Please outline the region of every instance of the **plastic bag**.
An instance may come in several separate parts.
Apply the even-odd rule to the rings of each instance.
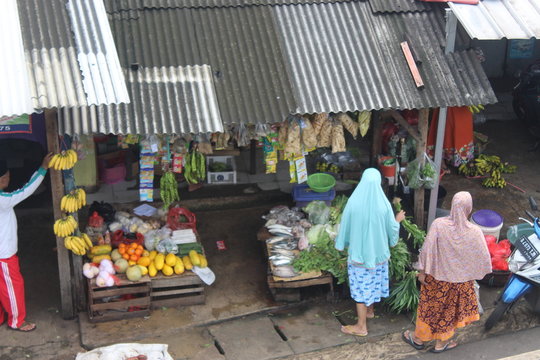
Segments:
[[[149,251],[156,250],[157,246],[161,240],[170,238],[172,233],[172,232],[169,228],[165,227],[164,228],[156,230],[151,230],[146,233],[144,241],[145,249]]]
[[[421,171],[421,175],[423,179],[423,185],[425,189],[434,189],[437,179],[439,173],[438,168],[434,162],[428,155],[424,153],[425,161],[424,165]]]
[[[304,209],[305,212],[309,214],[308,219],[313,224],[324,224],[328,223],[330,214],[330,207],[328,207],[324,201],[320,201],[316,200],[309,203]]]
[[[178,252],[178,246],[169,238],[167,238],[162,240],[157,244],[156,249],[158,252],[165,253],[170,253],[177,254]]]
[[[407,183],[408,187],[412,189],[418,189],[422,187],[423,183],[423,181],[420,174],[420,168],[418,158],[410,162],[409,162],[409,163],[406,169],[408,182]]]

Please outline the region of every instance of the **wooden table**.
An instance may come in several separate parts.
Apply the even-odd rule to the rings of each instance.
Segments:
[[[293,278],[289,279],[277,280],[273,276],[270,263],[268,263],[267,283],[270,291],[275,301],[299,301],[301,296],[300,292],[301,288],[320,285],[329,285],[329,296],[332,300],[334,295],[333,277],[331,274],[324,272],[320,275],[312,277],[297,279]],[[264,226],[257,232],[257,240],[261,242],[265,256],[265,258],[268,258],[268,253],[266,244],[266,240],[272,236]]]

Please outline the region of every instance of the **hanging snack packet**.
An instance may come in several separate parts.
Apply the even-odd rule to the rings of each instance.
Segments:
[[[341,122],[335,122],[332,127],[331,139],[332,145],[332,153],[342,152],[346,151],[345,140],[343,126]]]
[[[337,114],[337,120],[339,120],[343,126],[352,135],[354,139],[356,139],[358,132],[358,123],[355,122],[348,114],[344,112],[341,112]]]
[[[303,146],[305,151],[309,152],[314,150],[317,145],[317,137],[314,129],[311,123],[307,117],[303,117],[301,120],[301,133]]]
[[[318,138],[318,142],[317,147],[330,147],[332,143],[332,122],[329,117],[325,122],[322,123],[322,125]]]
[[[323,127],[324,123],[328,121],[328,113],[318,113],[320,114],[316,114],[313,116],[312,125],[317,137],[319,136]]]
[[[289,161],[289,167],[290,179],[290,183],[297,183],[297,177],[296,166],[295,161]]]

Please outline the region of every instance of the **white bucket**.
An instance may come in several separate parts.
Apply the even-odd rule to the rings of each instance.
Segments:
[[[500,231],[503,225],[503,223],[495,227],[488,227],[482,226],[478,224],[471,218],[471,222],[479,227],[482,231],[484,235],[490,235],[494,236],[498,240],[500,235]]]

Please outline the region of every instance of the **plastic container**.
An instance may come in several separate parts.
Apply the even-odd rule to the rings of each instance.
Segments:
[[[307,183],[309,188],[314,191],[320,193],[328,192],[330,190],[335,186],[336,182],[335,178],[332,175],[324,173],[315,173],[308,176]]]
[[[381,171],[382,176],[389,178],[394,178],[396,173],[396,162],[393,164],[389,166],[383,165],[384,160],[394,159],[393,157],[389,156],[380,156],[378,161],[379,167],[380,173]]]
[[[326,192],[316,192],[309,188],[308,184],[298,184],[293,187],[292,195],[297,207],[303,207],[307,206],[310,202],[315,200],[324,201],[329,207],[332,201],[335,197],[335,190],[331,189]]]
[[[479,210],[473,213],[471,217],[472,222],[480,227],[484,235],[490,235],[495,236],[498,240],[500,235],[500,231],[503,225],[503,217],[498,213],[492,210],[485,210]]]
[[[207,180],[208,184],[236,184],[237,180],[236,171],[236,165],[234,160],[234,156],[207,156]],[[211,165],[215,162],[220,162],[226,164],[230,170],[229,171],[215,172],[210,171]]]

